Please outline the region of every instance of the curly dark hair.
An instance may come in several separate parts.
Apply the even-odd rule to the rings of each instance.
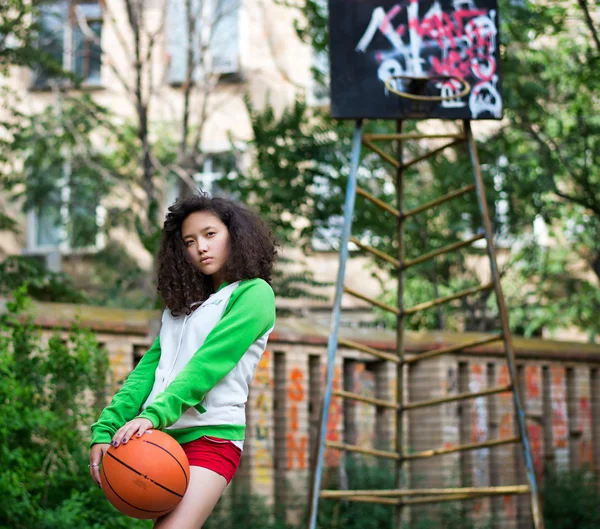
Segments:
[[[229,199],[215,197],[211,198],[207,193],[199,193],[181,198],[168,208],[163,228],[158,258],[158,291],[174,317],[192,313],[191,305],[196,302],[204,302],[214,290],[212,279],[198,270],[189,259],[182,238],[181,227],[185,218],[192,213],[202,211],[210,211],[228,227],[231,248],[229,258],[224,269],[224,277],[227,283],[245,279],[261,278],[270,284],[272,279],[272,271],[277,254],[276,243],[272,231],[259,216],[242,205]]]

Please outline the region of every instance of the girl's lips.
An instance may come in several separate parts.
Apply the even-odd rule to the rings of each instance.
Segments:
[[[206,264],[210,262],[212,262],[213,259],[211,258],[205,258],[200,261],[200,264]]]

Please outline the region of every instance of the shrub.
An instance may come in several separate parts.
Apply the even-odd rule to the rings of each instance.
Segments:
[[[547,469],[542,489],[543,505],[543,511],[546,529],[597,529],[600,525],[600,493],[595,484],[593,475],[588,469],[566,472],[557,472]]]
[[[318,516],[318,527],[325,529],[393,529],[395,507],[387,505],[335,500],[320,500],[320,504]],[[344,489],[391,489],[396,488],[394,482],[394,472],[391,466],[375,462],[370,459],[353,456],[345,456],[341,469],[326,469],[330,473],[324,476],[324,488],[331,489],[340,489],[342,484]]]
[[[104,497],[102,492],[90,479],[87,465],[89,436],[86,430],[96,413],[92,404],[94,392],[105,384],[108,365],[107,357],[100,349],[92,335],[76,328],[72,329],[66,339],[57,333],[45,343],[27,315],[28,305],[25,288],[21,288],[7,304],[7,310],[0,318],[0,462],[0,529],[133,529],[152,526],[148,522],[134,521],[118,513]]]
[[[275,511],[274,506],[266,504],[264,498],[256,495],[244,493],[221,498],[214,511],[203,526],[203,529],[291,529],[295,526],[286,523],[275,515]]]

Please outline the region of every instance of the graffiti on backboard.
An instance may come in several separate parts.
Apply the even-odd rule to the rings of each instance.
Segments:
[[[497,13],[495,9],[481,5],[481,0],[454,0],[451,4],[446,0],[404,0],[387,9],[380,6],[374,8],[367,28],[355,47],[356,52],[366,53],[377,35],[382,34],[389,44],[383,49],[368,50],[373,53],[374,67],[373,73],[382,82],[382,90],[387,94],[386,81],[397,90],[404,91],[406,80],[396,76],[426,77],[440,78],[436,85],[440,95],[449,98],[440,102],[442,108],[461,108],[467,106],[473,119],[483,116],[502,117],[502,98],[499,91],[499,75],[496,57],[498,44]],[[465,86],[460,80],[466,80],[471,86],[470,94],[464,99],[457,97]]]

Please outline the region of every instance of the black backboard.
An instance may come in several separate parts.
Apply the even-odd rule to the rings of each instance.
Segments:
[[[501,72],[499,45],[497,0],[329,0],[331,81],[331,116],[338,119],[379,118],[392,119],[400,118],[497,119],[502,117]],[[432,102],[412,101],[387,90],[384,82],[387,78],[396,90],[411,91],[418,89],[429,95],[452,97],[464,88],[458,79],[465,79],[471,86],[470,93],[461,98]],[[427,82],[413,83],[404,79],[389,79],[395,75],[431,78]]]

